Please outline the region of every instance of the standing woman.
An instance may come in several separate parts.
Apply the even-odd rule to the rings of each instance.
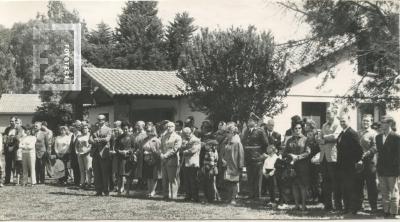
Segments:
[[[18,128],[18,134],[20,135],[19,142],[19,147],[22,151],[22,160],[23,174],[22,185],[27,185],[28,181],[28,175],[30,171],[31,179],[31,185],[37,184],[36,183],[36,174],[35,170],[36,156],[35,147],[36,141],[36,137],[32,135],[31,129],[28,129],[23,126],[22,126]]]
[[[60,126],[59,129],[60,135],[55,138],[54,145],[54,150],[57,158],[61,160],[63,162],[64,166],[65,176],[59,179],[59,183],[63,184],[67,183],[68,178],[69,174],[67,166],[67,162],[69,161],[70,150],[69,147],[71,140],[71,136],[69,135],[69,131],[67,127],[65,126]]]
[[[148,197],[152,197],[155,195],[155,191],[157,186],[157,180],[161,178],[161,170],[160,153],[161,153],[160,149],[161,141],[157,137],[156,127],[152,124],[147,124],[145,129],[147,136],[143,142],[143,159],[142,164],[143,162],[142,173],[142,178],[147,180],[147,192]]]
[[[80,127],[81,133],[82,134],[79,134],[77,138],[76,149],[76,153],[78,158],[78,162],[80,171],[80,187],[83,188],[89,187],[91,186],[92,174],[92,157],[90,156],[91,144],[89,143],[90,135],[89,125],[85,123],[82,123]],[[75,126],[78,127],[80,126]]]
[[[227,126],[227,142],[225,147],[221,151],[221,158],[222,164],[224,171],[224,178],[226,186],[227,192],[226,198],[228,202],[232,204],[236,204],[236,201],[235,201],[238,190],[237,188],[239,181],[240,175],[244,166],[244,152],[243,147],[241,143],[239,135],[239,131],[237,127],[233,125]]]
[[[307,138],[302,134],[303,128],[303,122],[298,122],[294,124],[293,131],[293,135],[287,140],[285,149],[284,154],[291,156],[294,163],[294,167],[296,175],[292,183],[292,190],[295,202],[295,209],[298,210],[300,209],[299,205],[299,201],[301,201],[302,206],[301,210],[306,210],[306,206],[307,190],[309,183],[309,159],[307,158],[311,152],[309,148],[306,143]]]
[[[117,185],[117,189],[118,195],[122,195],[121,194],[124,190],[123,186],[126,182],[126,177],[130,175],[126,168],[127,160],[130,154],[132,154],[134,149],[134,140],[133,136],[129,134],[129,130],[130,126],[128,122],[123,122],[121,125],[122,130],[122,134],[117,137],[115,142],[116,162],[117,160],[116,167]],[[127,194],[129,194],[129,187],[127,187]]]
[[[311,158],[315,156],[319,153],[320,149],[319,144],[317,139],[319,135],[318,132],[318,128],[317,130],[316,123],[311,119],[307,119],[305,126],[305,130],[307,139],[306,144],[310,149],[310,154],[308,158],[310,174],[310,184],[311,198],[314,203],[319,202],[317,201],[322,201],[321,194],[320,196],[321,190],[320,167],[319,163],[311,163]]]

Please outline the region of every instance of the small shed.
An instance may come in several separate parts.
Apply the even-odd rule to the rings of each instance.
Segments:
[[[2,94],[0,98],[0,132],[3,132],[8,125],[9,125],[9,121],[12,116],[15,116],[21,119],[23,124],[31,124],[32,122],[33,115],[38,107],[42,104],[39,94]]]

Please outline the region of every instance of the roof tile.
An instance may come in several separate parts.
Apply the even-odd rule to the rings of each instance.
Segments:
[[[39,96],[39,94],[2,94],[0,100],[0,113],[3,114],[7,113],[8,114],[12,113],[19,114],[33,114],[36,110],[36,108],[42,104],[42,102]]]

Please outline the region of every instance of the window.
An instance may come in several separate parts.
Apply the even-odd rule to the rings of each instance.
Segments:
[[[317,102],[302,102],[302,117],[305,118],[311,119],[315,121],[317,127],[320,128],[322,127],[323,123],[325,123],[326,119],[326,114],[327,104],[329,103]]]

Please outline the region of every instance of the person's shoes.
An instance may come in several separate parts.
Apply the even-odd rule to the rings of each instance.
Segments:
[[[230,205],[236,205],[237,204],[235,200],[231,200],[230,203]]]
[[[191,200],[191,198],[189,197],[185,197],[183,200],[183,201],[188,202],[192,201]],[[165,196],[164,199],[167,199]]]
[[[109,196],[109,192],[104,192],[104,196]]]
[[[0,183],[0,187],[3,187],[4,186],[3,183]]]
[[[300,210],[300,207],[299,206],[295,206],[293,210],[298,211]]]
[[[100,192],[98,192],[94,195],[97,196],[102,196],[102,193]]]

